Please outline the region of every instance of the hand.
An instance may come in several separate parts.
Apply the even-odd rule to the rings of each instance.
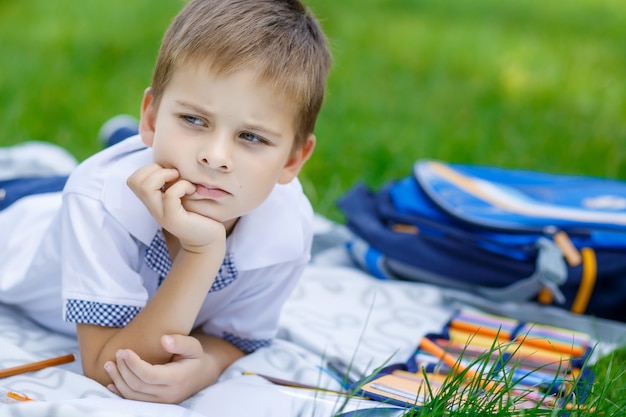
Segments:
[[[202,372],[206,360],[202,346],[199,340],[192,336],[174,335],[166,335],[161,338],[161,343],[164,349],[174,355],[170,363],[159,365],[153,365],[141,359],[136,353],[129,349],[117,351],[115,363],[110,361],[105,364],[105,369],[113,381],[107,388],[111,391],[127,399],[165,403],[179,403],[207,386],[214,381],[206,377],[211,372]]]
[[[164,168],[157,164],[152,164],[140,168],[128,178],[127,183],[130,188],[139,198],[162,227],[179,239],[181,247],[191,252],[203,252],[202,248],[217,241],[223,242],[225,238],[225,230],[223,224],[207,217],[188,211],[183,207],[182,200],[186,195],[192,194],[195,190],[195,186],[188,181],[181,179],[177,170]]]

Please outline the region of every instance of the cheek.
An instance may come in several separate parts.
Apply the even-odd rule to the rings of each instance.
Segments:
[[[163,152],[160,147],[153,147],[153,162],[164,167],[168,167],[168,165],[171,165],[168,159],[164,158],[163,154],[164,155],[167,155],[167,152]]]
[[[267,169],[259,172],[256,175],[250,176],[250,180],[247,185],[247,192],[254,196],[253,198],[259,203],[265,200],[276,186],[278,177],[276,172]]]
[[[159,141],[157,138],[153,147],[153,158],[154,162],[165,167],[171,167],[177,165],[174,163],[180,159],[179,155],[181,152],[180,147],[173,145],[171,141],[170,142],[164,141]]]
[[[247,175],[249,179],[249,182],[256,183],[258,187],[262,188],[273,187],[282,171],[282,166],[279,160],[271,160],[258,158],[258,159],[250,161],[250,159],[247,164],[242,166],[243,170],[247,171]]]

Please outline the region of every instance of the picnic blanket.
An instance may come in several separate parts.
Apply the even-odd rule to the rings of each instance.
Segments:
[[[352,266],[343,246],[348,232],[340,225],[318,216],[313,249],[313,259],[282,311],[278,337],[271,346],[259,350],[237,361],[226,370],[218,382],[178,405],[155,404],[121,399],[82,374],[77,340],[47,331],[7,306],[0,306],[0,369],[69,353],[77,355],[76,362],[1,379],[0,386],[23,393],[36,400],[0,406],[0,416],[117,416],[128,417],[151,416],[211,417],[230,416],[329,416],[377,407],[389,407],[380,403],[273,384],[260,376],[244,373],[257,373],[337,391],[341,389],[341,383],[323,370],[327,361],[332,360],[350,364],[353,374],[366,375],[384,364],[406,361],[424,334],[439,331],[459,308],[480,308],[486,311],[528,320],[540,320],[547,324],[557,324],[593,334],[598,343],[597,353],[609,351],[626,338],[625,324],[581,316],[575,316],[561,310],[520,304],[492,304],[473,296],[425,284],[399,281],[380,281]]]

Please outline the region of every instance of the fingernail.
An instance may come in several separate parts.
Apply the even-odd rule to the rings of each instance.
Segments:
[[[173,349],[174,343],[173,337],[169,336],[164,336],[164,339],[163,339],[165,346],[171,349],[172,347]]]
[[[112,364],[111,362],[107,362],[104,364],[104,368],[107,373],[111,372],[112,370]]]

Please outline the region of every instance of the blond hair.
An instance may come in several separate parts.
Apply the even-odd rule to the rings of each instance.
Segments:
[[[163,93],[176,70],[184,65],[195,64],[208,64],[210,71],[216,75],[228,74],[247,67],[257,72],[260,81],[267,83],[295,109],[296,147],[302,144],[305,138],[312,133],[323,101],[325,87],[331,62],[326,39],[315,17],[299,0],[191,0],[174,19],[164,36],[154,70],[152,86],[155,108],[159,105]]]

